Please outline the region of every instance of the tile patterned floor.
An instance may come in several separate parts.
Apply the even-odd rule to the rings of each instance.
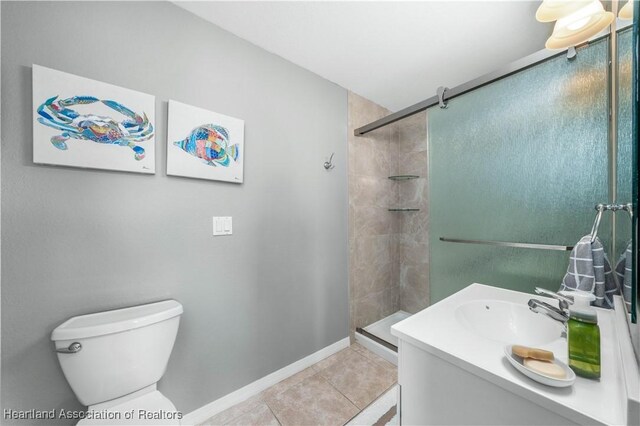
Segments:
[[[284,426],[303,425],[343,425],[359,413],[397,382],[397,367],[357,344],[355,344],[286,379],[255,396],[208,419],[201,425],[240,425],[247,426],[280,425]]]

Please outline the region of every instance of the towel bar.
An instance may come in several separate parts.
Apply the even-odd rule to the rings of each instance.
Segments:
[[[479,244],[496,246],[520,248],[537,249],[545,250],[564,251],[572,251],[573,246],[558,245],[540,244],[529,243],[507,242],[487,240],[474,240],[440,237],[439,240],[445,242],[472,244]]]

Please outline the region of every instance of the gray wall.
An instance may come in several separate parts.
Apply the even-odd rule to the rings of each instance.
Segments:
[[[53,328],[71,316],[171,298],[181,301],[185,309],[176,344],[160,388],[185,414],[348,335],[346,127],[347,91],[168,3],[34,3],[2,2],[2,370],[2,408],[23,409],[81,408],[65,380],[48,339]],[[157,173],[153,176],[36,165],[32,163],[31,67],[33,63],[156,95]],[[240,185],[165,176],[167,99],[173,99],[246,120],[245,184]],[[216,215],[234,216],[234,236],[211,237],[212,218]],[[326,173],[321,163],[335,150],[336,169]]]

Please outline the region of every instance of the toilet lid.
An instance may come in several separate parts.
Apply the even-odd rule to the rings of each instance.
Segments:
[[[156,390],[141,396],[103,410],[87,411],[87,418],[81,420],[77,425],[170,425],[175,426],[180,425],[180,421],[182,417],[182,413],[178,412],[170,400]]]

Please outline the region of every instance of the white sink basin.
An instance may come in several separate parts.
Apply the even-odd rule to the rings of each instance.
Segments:
[[[538,346],[553,342],[562,336],[563,328],[562,324],[549,318],[545,315],[532,312],[526,305],[496,300],[476,300],[462,304],[455,309],[455,318],[462,325],[474,333],[490,340],[507,344],[518,344],[530,346]]]
[[[475,283],[392,326],[391,333],[398,338],[398,382],[402,388],[402,423],[426,425],[459,424],[519,424],[638,425],[637,416],[632,419],[629,415],[637,405],[626,389],[638,389],[638,372],[630,341],[624,312],[596,308],[601,335],[602,378],[598,381],[578,377],[571,388],[561,389],[548,387],[530,380],[514,368],[505,358],[505,347],[514,343],[552,351],[558,360],[567,363],[567,344],[562,324],[541,314],[530,312],[526,303],[533,297],[557,307],[557,301],[544,297]],[[622,354],[619,350],[623,335],[626,339],[628,368],[621,365]],[[617,308],[622,307],[622,300],[616,296]]]

